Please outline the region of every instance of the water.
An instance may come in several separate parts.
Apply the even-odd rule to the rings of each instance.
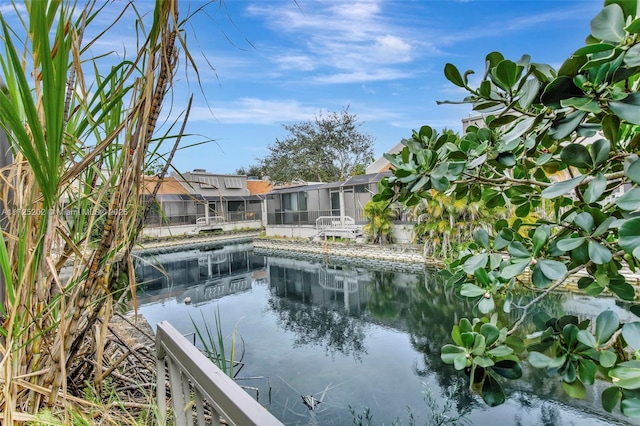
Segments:
[[[235,331],[244,363],[237,380],[280,420],[289,425],[353,425],[354,416],[372,416],[372,424],[434,424],[434,413],[440,413],[449,403],[448,415],[451,419],[466,409],[467,424],[482,425],[508,424],[517,425],[595,425],[626,424],[625,418],[602,411],[598,396],[607,384],[599,383],[581,402],[565,397],[557,380],[548,379],[538,370],[524,367],[526,380],[503,382],[508,398],[504,405],[488,408],[479,397],[468,390],[464,375],[440,361],[440,346],[450,342],[450,331],[457,319],[470,313],[470,306],[445,289],[434,271],[406,265],[384,265],[384,270],[377,269],[375,262],[369,265],[330,264],[324,259],[272,256],[264,252],[254,252],[250,243],[222,247],[210,246],[193,250],[147,255],[137,262],[136,274],[142,285],[138,295],[139,311],[153,326],[164,319],[185,334],[194,332],[193,322],[203,331],[205,322],[213,328],[215,311],[219,309],[225,336]],[[615,309],[622,319],[628,314],[617,307],[614,300],[564,294],[552,296],[544,301],[544,309],[551,314],[571,313],[583,317],[603,309]],[[301,396],[310,396],[321,403],[312,411],[305,404]],[[166,272],[159,272],[158,263]]]

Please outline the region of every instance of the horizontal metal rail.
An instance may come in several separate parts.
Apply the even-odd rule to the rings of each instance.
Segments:
[[[167,413],[167,398],[166,379],[168,373],[171,390],[171,397],[175,426],[194,425],[194,417],[197,425],[213,424],[218,426],[223,418],[227,425],[250,426],[283,426],[283,424],[215,365],[168,322],[163,321],[157,324],[156,339],[157,365],[157,394],[160,424],[165,424]]]

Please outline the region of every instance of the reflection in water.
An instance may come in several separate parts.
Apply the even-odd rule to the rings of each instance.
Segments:
[[[295,345],[310,345],[323,346],[326,352],[333,354],[339,352],[345,355],[353,355],[357,360],[366,352],[363,343],[365,336],[365,323],[359,319],[363,309],[366,305],[366,286],[358,286],[358,271],[288,259],[270,258],[268,269],[271,293],[274,297],[270,298],[269,305],[278,315],[278,324],[285,329],[296,334]]]
[[[169,294],[178,296],[178,301],[184,301],[188,296],[195,305],[236,293],[250,290],[252,282],[261,280],[264,276],[264,271],[266,267],[266,260],[264,256],[253,255],[251,243],[238,245],[224,246],[206,246],[202,249],[182,252],[172,252],[146,256],[136,263],[135,271],[139,290],[143,293],[141,303],[149,302],[158,297],[162,299]]]
[[[193,315],[193,309],[212,310],[217,303],[224,324],[240,324],[239,332],[247,346],[245,374],[270,376],[273,393],[272,404],[266,407],[287,424],[352,424],[351,405],[359,412],[367,406],[373,416],[373,424],[389,424],[397,418],[405,425],[411,421],[406,406],[410,407],[415,424],[429,424],[431,418],[422,396],[425,385],[441,407],[446,389],[459,389],[451,398],[459,412],[471,409],[469,419],[472,424],[494,424],[497,417],[501,424],[529,425],[592,424],[626,423],[621,418],[606,414],[600,409],[599,394],[603,388],[596,386],[582,402],[565,398],[557,382],[546,379],[541,371],[524,367],[525,380],[503,382],[509,398],[503,406],[490,409],[469,390],[464,376],[440,360],[440,347],[450,341],[451,327],[472,309],[470,304],[447,289],[434,271],[423,270],[415,272],[331,263],[310,257],[283,258],[254,252],[249,244],[149,255],[136,264],[136,276],[142,284],[138,297],[142,314],[153,324],[168,319],[184,333],[193,332],[191,323],[183,319]],[[606,308],[615,309],[615,303],[564,294],[546,298],[544,310],[558,316],[567,305],[575,315],[586,317],[594,303],[613,303]],[[322,402],[312,411],[304,404],[303,395]],[[533,295],[523,292],[514,303],[524,305]],[[510,324],[514,319],[501,312],[500,321]],[[185,297],[191,297],[192,305],[184,305]]]

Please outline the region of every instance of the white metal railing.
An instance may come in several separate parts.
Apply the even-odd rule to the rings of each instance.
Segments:
[[[222,216],[211,216],[207,217],[198,217],[196,220],[196,225],[199,226],[203,226],[215,224],[220,224],[225,222],[226,221],[224,217]]]
[[[157,394],[160,425],[165,424],[167,415],[166,378],[168,372],[175,426],[194,425],[194,416],[197,425],[213,424],[221,425],[221,417],[228,425],[249,426],[253,425],[268,426],[283,426],[283,424],[215,365],[168,322],[164,321],[157,324],[156,339],[157,365]],[[205,413],[207,407],[211,413]]]
[[[348,216],[321,216],[316,219],[316,229],[346,229],[351,227],[355,228],[355,221],[352,217]]]

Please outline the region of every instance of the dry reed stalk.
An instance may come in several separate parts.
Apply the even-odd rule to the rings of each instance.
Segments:
[[[69,372],[92,378],[97,389],[105,371],[112,371],[123,362],[123,355],[115,366],[105,365],[105,343],[108,321],[113,314],[113,295],[120,281],[127,280],[130,293],[135,294],[135,282],[130,253],[141,226],[139,201],[143,172],[161,108],[177,64],[177,41],[185,45],[179,34],[177,0],[156,1],[153,22],[148,34],[139,34],[139,49],[133,61],[123,61],[105,75],[101,74],[95,59],[86,59],[85,39],[87,28],[103,9],[90,0],[78,16],[71,3],[28,2],[24,29],[13,28],[0,16],[0,30],[5,41],[5,54],[0,55],[0,67],[7,81],[7,89],[0,94],[0,128],[7,133],[14,161],[0,172],[0,205],[8,214],[1,218],[0,266],[6,286],[0,330],[0,419],[4,425],[28,419],[43,406],[64,406],[72,401],[66,387],[78,378],[69,376]],[[61,279],[61,269],[71,260],[69,278]],[[95,354],[94,362],[80,363],[83,354]],[[66,207],[79,212],[70,218],[62,214]],[[24,34],[20,50],[13,41],[18,34]]]

